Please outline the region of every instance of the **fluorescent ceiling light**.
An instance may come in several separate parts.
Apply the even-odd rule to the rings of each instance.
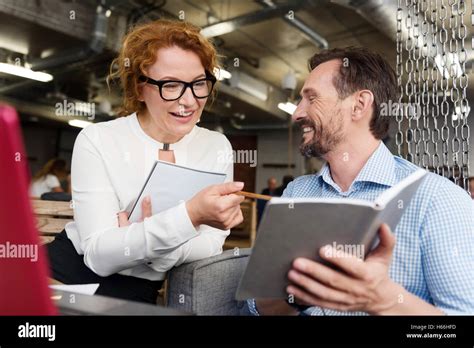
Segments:
[[[233,23],[229,22],[222,22],[218,23],[212,24],[204,28],[200,31],[201,35],[202,35],[207,38],[210,38],[226,34],[231,32],[235,30],[237,28],[236,27]]]
[[[214,70],[214,74],[219,81],[221,81],[225,79],[230,79],[232,76],[232,74],[228,71],[224,69],[220,68],[215,68]]]
[[[83,120],[73,119],[68,122],[69,125],[72,126],[82,128],[88,127],[87,126],[92,124],[92,122],[85,121]]]
[[[47,73],[41,72],[37,72],[27,68],[21,66],[10,64],[0,63],[0,72],[4,73],[18,76],[43,82],[48,82],[53,80],[53,76]]]
[[[297,107],[296,105],[290,102],[285,102],[287,103],[280,103],[278,104],[278,108],[287,113],[291,115],[294,113]]]

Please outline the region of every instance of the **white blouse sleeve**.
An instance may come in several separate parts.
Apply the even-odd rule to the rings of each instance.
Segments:
[[[201,225],[196,229],[199,233],[196,237],[189,240],[178,248],[164,255],[158,259],[153,261],[149,266],[156,271],[161,272],[165,272],[172,268],[172,267],[221,254],[223,250],[223,245],[227,237],[230,233],[230,230],[222,230],[206,225]],[[220,151],[228,152],[224,158],[230,159],[225,164],[226,182],[230,182],[233,181],[233,171],[232,148],[227,139],[226,140],[225,148]]]
[[[78,135],[75,143],[72,162],[72,193],[74,208],[74,218],[80,237],[85,264],[93,271],[100,276],[107,276],[161,257],[175,250],[199,234],[194,227],[190,220],[184,203],[146,219],[140,223],[134,223],[125,227],[118,227],[117,214],[120,210],[119,202],[110,180],[99,151],[87,135],[82,132]]]

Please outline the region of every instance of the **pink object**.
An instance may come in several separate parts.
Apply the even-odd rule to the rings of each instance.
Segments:
[[[27,158],[22,141],[19,123],[16,111],[11,107],[4,105],[0,105],[0,295],[0,315],[53,315],[57,313],[51,299],[51,294],[48,284],[48,270],[46,252],[39,244],[39,238],[29,198],[29,179]]]

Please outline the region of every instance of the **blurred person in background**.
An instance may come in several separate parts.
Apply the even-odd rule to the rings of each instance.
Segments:
[[[70,177],[67,170],[67,165],[65,160],[57,158],[53,158],[46,163],[32,178],[30,190],[30,197],[40,198],[43,194],[52,193],[63,193],[70,194]],[[65,190],[61,185],[61,181],[67,181],[67,186]]]
[[[291,175],[286,175],[283,177],[282,184],[282,185],[276,189],[275,196],[279,196],[278,197],[282,196],[284,191],[288,185],[288,184],[294,180],[294,177]]]
[[[267,181],[267,187],[261,191],[261,194],[266,195],[272,196],[276,196],[277,194],[277,181],[275,177],[269,177]],[[264,209],[268,201],[260,199],[257,199],[258,222],[259,223],[263,214]]]

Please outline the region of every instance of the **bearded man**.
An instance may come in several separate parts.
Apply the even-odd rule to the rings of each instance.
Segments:
[[[304,257],[295,259],[288,274],[289,284],[287,291],[295,301],[261,299],[248,301],[250,311],[254,314],[349,315],[409,315],[474,314],[474,214],[472,200],[465,191],[443,177],[429,172],[394,231],[384,224],[379,229],[379,243],[362,262],[353,255],[343,255],[326,247],[314,251],[336,267],[332,268]],[[391,154],[382,141],[388,133],[389,117],[380,113],[381,107],[398,102],[396,76],[392,68],[380,55],[361,48],[337,48],[316,53],[310,60],[310,72],[301,91],[301,100],[293,116],[293,121],[300,125],[303,133],[301,148],[302,155],[319,157],[327,162],[319,173],[300,177],[288,185],[282,197],[332,197],[368,200],[372,201],[384,191],[398,183],[419,168],[410,162]]]

